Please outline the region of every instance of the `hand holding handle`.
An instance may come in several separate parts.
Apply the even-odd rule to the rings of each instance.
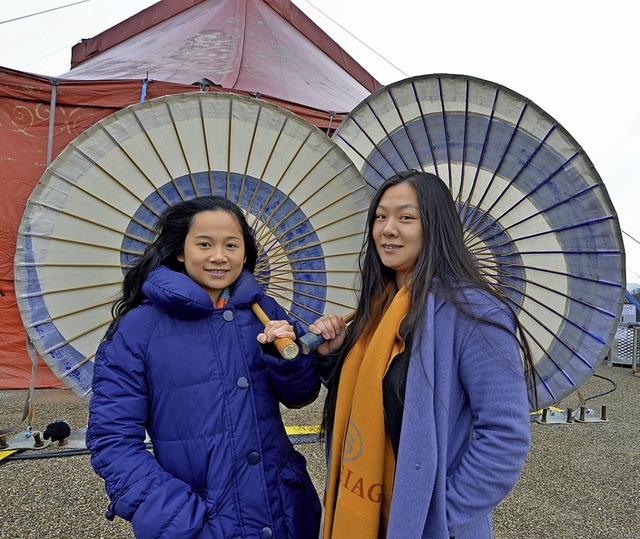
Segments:
[[[308,354],[316,349],[326,341],[321,335],[309,332],[299,338],[298,341],[303,354]],[[345,323],[349,323],[353,318],[355,314],[355,310],[342,317]]]
[[[292,339],[285,337],[277,337],[273,342],[282,357],[288,360],[294,359],[299,353],[299,347]],[[266,326],[271,321],[261,307],[256,303],[252,303],[252,309],[262,323]]]

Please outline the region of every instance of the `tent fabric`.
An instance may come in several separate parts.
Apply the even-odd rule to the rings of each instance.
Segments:
[[[0,67],[0,305],[0,390],[28,388],[33,366],[26,347],[26,333],[16,300],[14,284],[14,259],[18,229],[28,199],[49,163],[74,139],[95,123],[129,105],[160,96],[197,91],[228,92],[257,97],[289,110],[325,131],[336,128],[352,106],[381,85],[289,2],[284,0],[164,0],[93,39],[84,41],[73,50],[73,69],[69,74],[56,78],[27,73]],[[34,387],[55,388],[64,386],[40,358]],[[160,69],[170,62],[154,47],[154,40],[178,40],[169,30],[180,29],[182,39],[175,48],[165,41],[162,50],[170,51],[174,72]],[[227,50],[224,39],[209,39],[225,34],[229,40],[227,60],[236,70],[223,70],[217,58]],[[179,67],[183,65],[197,68],[190,75]],[[216,84],[205,86],[195,83],[207,78]],[[235,27],[231,24],[238,15],[243,21]],[[50,118],[51,103],[55,103],[53,122]],[[206,31],[200,32],[197,23],[202,23]],[[216,30],[218,19],[224,23]]]
[[[381,85],[338,45],[288,0],[163,0],[91,39],[82,41],[72,49],[72,70],[61,76],[67,79],[96,79],[149,78],[193,85],[203,80],[224,88],[268,96],[327,111],[347,112]]]

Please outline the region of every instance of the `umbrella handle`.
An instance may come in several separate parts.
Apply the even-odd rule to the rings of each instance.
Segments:
[[[277,337],[273,342],[282,357],[288,360],[294,359],[299,354],[299,347],[293,340],[286,337]],[[270,320],[264,311],[257,303],[252,303],[252,309],[262,323],[266,326]]]
[[[312,332],[309,332],[299,338],[298,341],[303,354],[308,354],[312,351],[316,350],[326,340],[320,335],[316,334]],[[353,318],[355,314],[354,310],[343,317],[345,323],[350,322]]]

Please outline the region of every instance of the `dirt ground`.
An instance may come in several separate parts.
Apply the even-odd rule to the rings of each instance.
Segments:
[[[640,518],[638,501],[640,497],[640,413],[640,377],[634,375],[629,368],[604,365],[580,388],[595,421],[584,423],[532,423],[532,449],[519,482],[511,493],[494,512],[494,538],[499,539],[636,539],[640,536]],[[107,501],[102,482],[91,469],[88,456],[80,451],[58,447],[56,442],[41,450],[26,450],[0,461],[0,535],[3,539],[70,538],[132,538],[129,524],[119,519],[109,523],[104,517]],[[87,403],[68,390],[36,390],[34,428],[43,430],[49,422],[63,417],[74,430],[86,427]],[[0,391],[0,428],[17,422],[21,417],[26,391]],[[310,472],[320,492],[324,483],[324,458],[322,444],[306,442],[295,445],[307,458]],[[303,410],[288,411],[283,414],[285,424],[293,427],[312,427],[318,425],[321,415],[321,399]],[[579,410],[578,394],[574,393],[558,404],[560,416],[567,407]],[[598,421],[603,404],[606,408],[607,422]],[[294,442],[308,440],[309,436],[293,436]]]

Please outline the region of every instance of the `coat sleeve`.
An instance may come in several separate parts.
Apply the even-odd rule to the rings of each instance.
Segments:
[[[93,382],[93,394],[90,401],[86,443],[91,455],[91,463],[94,469],[105,481],[105,488],[111,502],[106,517],[112,519],[117,515],[131,522],[136,538],[176,537],[187,538],[196,536],[205,523],[206,504],[188,485],[169,474],[161,467],[145,444],[147,415],[149,396],[143,361],[143,343],[129,343],[119,329],[111,339],[101,343],[95,360]],[[128,330],[127,335],[135,334]]]
[[[277,352],[273,354],[267,350],[275,350],[275,347],[267,347],[264,355],[268,374],[280,402],[289,408],[300,408],[309,404],[315,400],[319,393],[321,384],[319,375],[317,371],[316,352],[306,355],[300,352],[298,356],[291,360],[286,360],[278,356]],[[274,301],[266,306],[262,303],[272,298],[265,298],[260,304],[271,319],[282,320],[287,320],[294,326],[297,337],[301,336],[305,332],[303,327],[299,322],[292,320],[280,306]]]
[[[460,352],[459,376],[463,386],[467,393],[473,419],[473,431],[470,445],[447,480],[447,517],[449,530],[453,536],[460,534],[467,524],[486,517],[510,491],[518,480],[530,447],[530,425],[528,397],[519,347],[513,332],[485,323],[478,323],[469,329],[468,337]],[[492,320],[509,328],[514,328],[513,318],[506,309],[499,307],[486,315],[486,320]]]

